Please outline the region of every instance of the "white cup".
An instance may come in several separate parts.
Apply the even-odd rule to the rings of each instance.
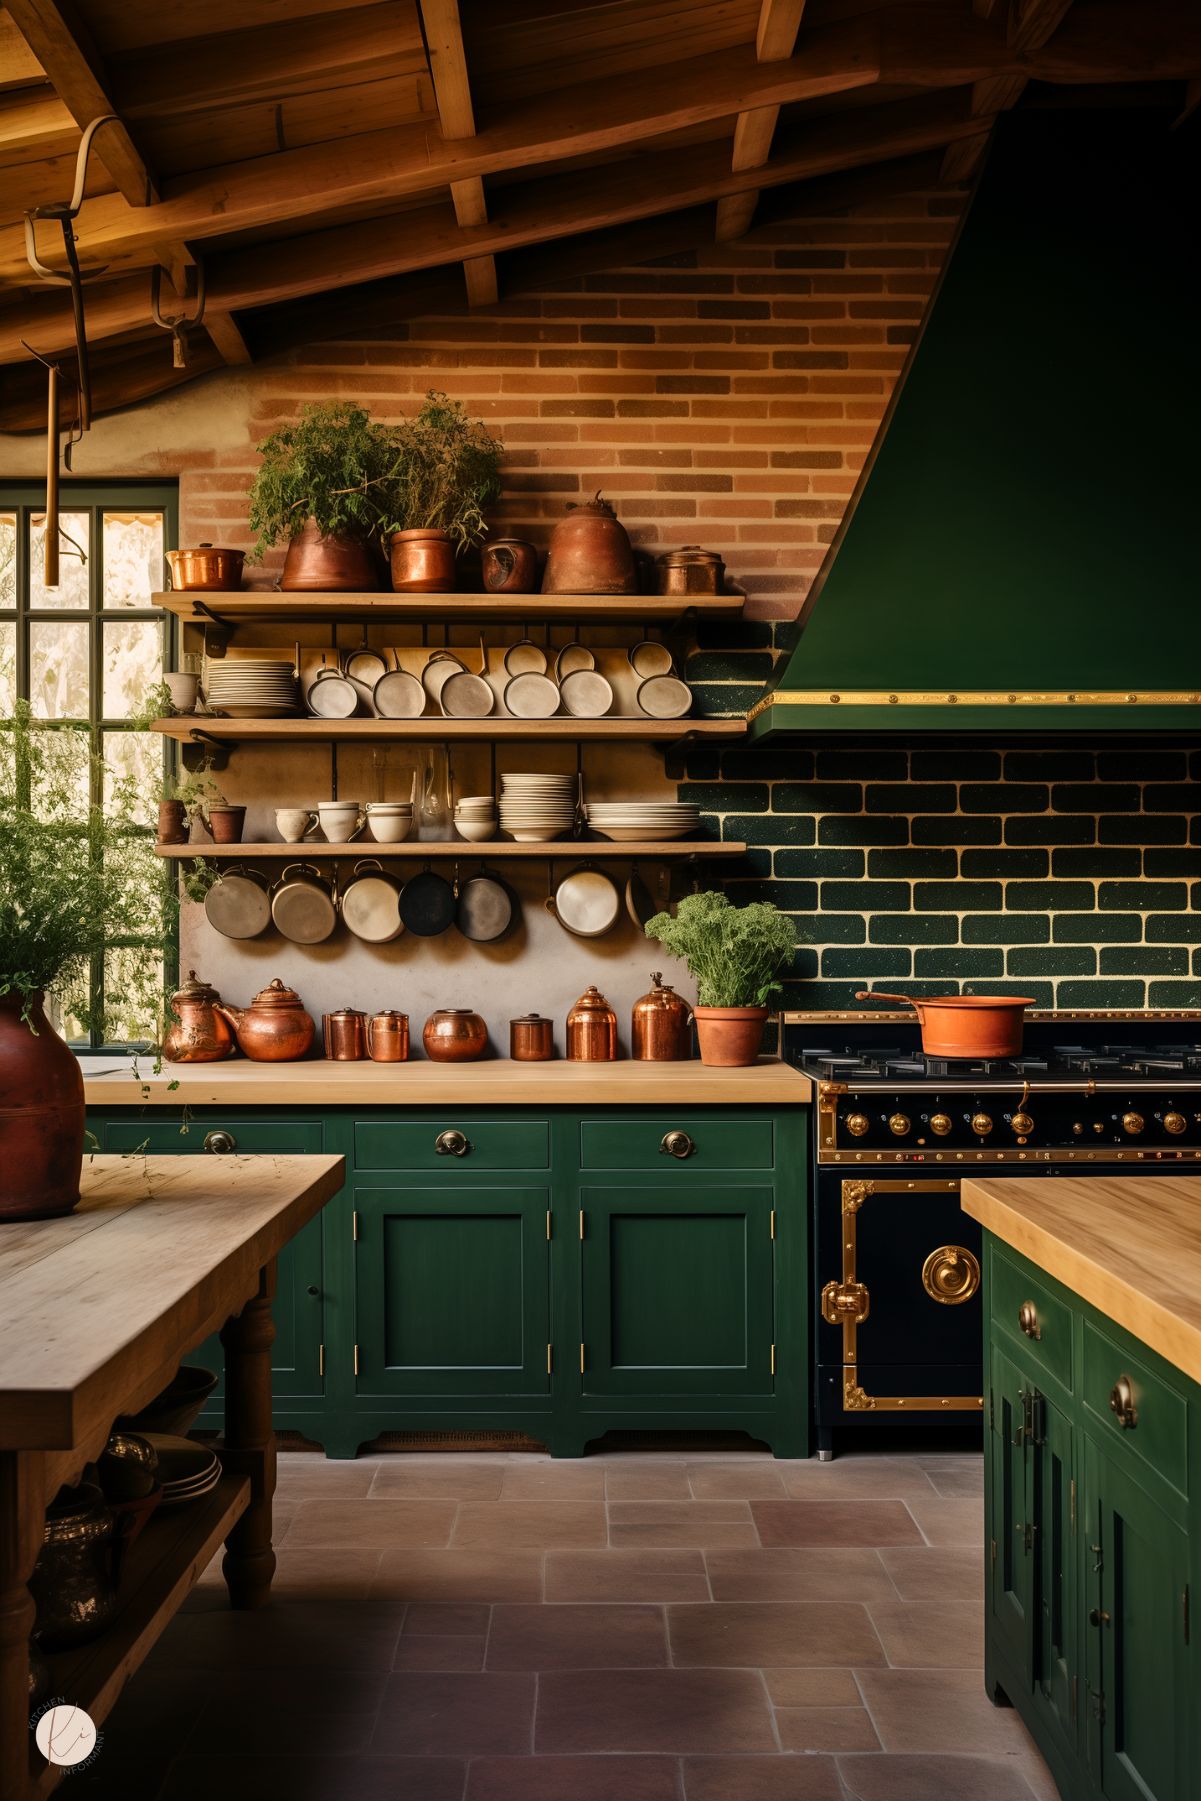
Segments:
[[[318,814],[321,828],[328,842],[348,842],[362,831],[366,822],[366,816],[358,801],[332,802],[318,803]]]
[[[164,674],[163,679],[170,693],[173,709],[179,714],[191,714],[195,709],[198,696],[199,679],[198,675],[182,672],[169,672]]]
[[[286,843],[297,843],[318,827],[317,813],[307,809],[286,808],[275,810],[275,823],[280,836]]]

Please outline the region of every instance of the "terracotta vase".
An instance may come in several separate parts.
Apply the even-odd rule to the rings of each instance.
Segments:
[[[37,1219],[70,1213],[78,1203],[85,1128],[84,1086],[76,1057],[50,1025],[43,1008],[44,996],[39,993],[31,1000],[29,1021],[22,1020],[22,997],[18,994],[0,995],[0,1171],[0,1220]]]
[[[370,546],[360,540],[339,536],[323,537],[310,519],[289,545],[280,582],[280,590],[292,592],[375,592],[379,587],[378,568]]]
[[[754,1063],[759,1054],[768,1011],[767,1007],[718,1008],[697,1006],[694,1010],[701,1060],[704,1065],[724,1067],[744,1067]]]
[[[183,803],[177,799],[159,802],[158,813],[158,842],[165,844],[182,844],[188,841],[188,824]]]
[[[438,530],[415,529],[392,533],[389,543],[392,587],[395,592],[408,593],[454,592],[456,576],[454,542],[448,533]]]
[[[214,844],[240,843],[245,821],[246,805],[232,805],[211,804],[207,809],[207,821]]]

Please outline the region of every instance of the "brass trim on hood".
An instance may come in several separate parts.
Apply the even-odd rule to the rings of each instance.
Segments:
[[[772,706],[947,706],[1128,706],[1201,705],[1201,693],[1181,691],[1024,691],[1020,692],[971,690],[948,692],[861,690],[798,690],[781,688],[767,692],[747,713],[748,723]]]

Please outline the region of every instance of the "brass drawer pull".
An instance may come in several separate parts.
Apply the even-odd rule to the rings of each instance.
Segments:
[[[1018,1312],[1018,1323],[1022,1333],[1032,1340],[1039,1340],[1041,1336],[1041,1327],[1036,1307],[1033,1301],[1027,1300],[1020,1304]]]
[[[472,1145],[465,1135],[457,1130],[448,1130],[439,1134],[435,1141],[436,1154],[463,1157],[471,1151]]]
[[[1109,1405],[1116,1418],[1119,1427],[1132,1430],[1138,1423],[1138,1413],[1135,1401],[1132,1381],[1128,1375],[1122,1374],[1118,1378],[1109,1396]]]
[[[695,1153],[696,1147],[694,1140],[685,1132],[676,1130],[666,1133],[661,1141],[659,1152],[680,1160],[686,1159]]]
[[[236,1152],[236,1140],[230,1132],[223,1130],[213,1130],[207,1133],[203,1141],[203,1151],[218,1155],[226,1155]]]
[[[1088,1618],[1091,1625],[1098,1627],[1110,1623],[1111,1616],[1108,1611],[1094,1607],[1090,1610]]]

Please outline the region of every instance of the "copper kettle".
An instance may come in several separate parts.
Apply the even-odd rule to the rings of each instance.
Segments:
[[[598,491],[591,501],[582,504],[568,503],[568,517],[558,523],[552,532],[542,583],[543,594],[599,594],[630,595],[637,594],[637,579],[633,552],[627,532],[617,519],[613,506]]]
[[[277,978],[257,994],[249,1007],[242,1009],[215,1002],[214,1009],[233,1026],[239,1047],[248,1058],[260,1061],[280,1061],[301,1059],[311,1048],[315,1033],[314,1021],[304,1008],[297,993]]]
[[[632,1011],[631,1056],[638,1060],[673,1061],[688,1060],[691,1053],[690,1031],[692,1012],[690,1005],[669,985],[663,985],[661,972],[651,972],[652,989],[635,1003]]]
[[[188,980],[170,998],[170,1009],[177,1019],[168,1025],[163,1035],[162,1054],[166,1061],[182,1063],[217,1061],[229,1056],[234,1051],[234,1035],[229,1022],[216,1010],[221,998],[212,986],[198,979],[195,970],[188,970]]]
[[[615,1061],[618,1053],[616,1014],[606,998],[595,986],[590,986],[577,1001],[568,1015],[566,1025],[566,1053],[569,1060],[592,1061]]]

